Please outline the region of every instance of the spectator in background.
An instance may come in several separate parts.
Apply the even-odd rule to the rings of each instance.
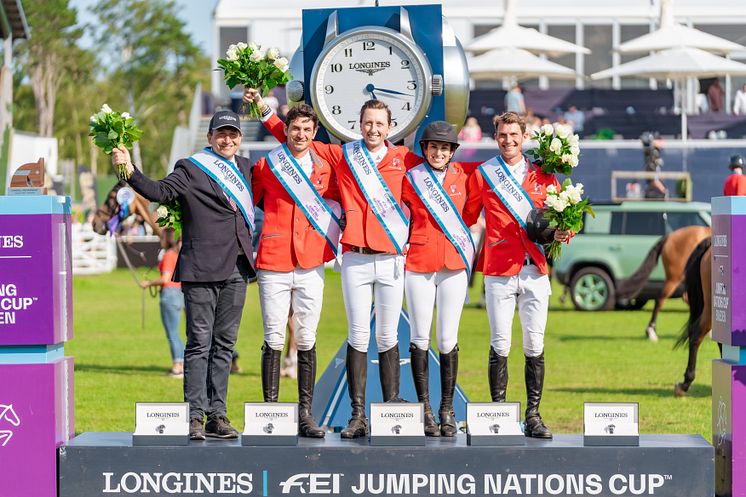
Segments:
[[[743,173],[744,164],[745,162],[743,156],[739,155],[731,155],[729,167],[731,169],[731,173],[725,181],[723,189],[723,195],[728,196],[737,196],[746,195],[746,177]]]
[[[140,282],[141,288],[158,287],[160,291],[160,308],[161,318],[169,344],[172,360],[172,366],[167,375],[176,378],[183,378],[184,368],[184,344],[180,337],[180,315],[185,306],[180,282],[172,282],[172,276],[176,267],[180,242],[176,237],[172,228],[165,228],[160,235],[160,244],[164,252],[160,255],[159,269],[160,277],[156,280],[146,280]]]
[[[525,101],[520,84],[515,83],[509,92],[506,93],[505,98],[505,106],[507,112],[514,112],[520,115],[524,115],[526,112]]]
[[[733,115],[746,115],[746,84],[744,84],[742,88],[736,92],[733,107]]]
[[[711,112],[721,112],[723,109],[723,100],[724,92],[722,88],[718,79],[715,79],[709,87],[707,91],[707,95],[709,107]]]
[[[482,131],[480,126],[476,117],[470,116],[472,117],[468,117],[463,127],[459,133],[458,137],[460,141],[469,143],[480,142],[482,139]]]
[[[575,105],[571,105],[568,109],[564,114],[564,118],[573,129],[577,133],[582,135],[584,128],[585,116],[583,112],[579,111]]]
[[[663,142],[658,132],[651,132],[647,131],[642,133],[641,137],[641,141],[643,148],[645,167],[645,171],[656,173],[653,179],[647,180],[647,184],[644,195],[648,199],[665,199],[668,194],[667,189],[658,176],[663,164],[663,160],[661,156],[661,150]]]

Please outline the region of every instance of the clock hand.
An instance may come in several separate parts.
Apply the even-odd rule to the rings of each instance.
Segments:
[[[375,94],[374,91],[376,89],[374,85],[369,83],[370,84],[366,85],[365,90],[369,92],[371,95],[372,99],[377,100],[379,100],[378,99]]]
[[[365,89],[373,95],[374,90],[375,91],[392,94],[398,95],[409,96],[414,96],[411,94],[409,94],[393,90],[380,88],[375,87],[372,83],[369,83],[366,87]],[[373,98],[377,98],[374,95]]]

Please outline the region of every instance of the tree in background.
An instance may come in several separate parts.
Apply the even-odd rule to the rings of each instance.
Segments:
[[[184,23],[177,16],[177,6],[173,0],[102,0],[91,9],[98,19],[98,24],[93,30],[97,43],[100,64],[110,84],[110,105],[114,108],[126,109],[134,116],[145,133],[141,141],[142,158],[138,159],[135,149],[135,159],[148,175],[163,175],[168,168],[168,162],[174,126],[186,123],[195,85],[200,81],[207,83],[210,65],[209,60],[200,51],[186,31]],[[115,107],[120,101],[125,107]]]

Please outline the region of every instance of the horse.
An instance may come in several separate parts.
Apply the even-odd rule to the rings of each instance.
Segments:
[[[114,215],[118,215],[120,211],[120,206],[116,197],[119,190],[127,185],[125,181],[119,181],[109,192],[104,202],[96,211],[91,222],[93,231],[101,235],[105,235],[109,230],[108,222]],[[136,214],[140,215],[143,219],[152,229],[154,235],[159,235],[161,231],[160,227],[153,219],[149,209],[150,202],[139,194],[135,193],[135,198],[133,202],[130,206],[129,215]]]
[[[674,347],[678,348],[688,342],[689,351],[687,367],[684,374],[684,381],[676,384],[674,388],[674,395],[679,398],[686,394],[695,377],[696,362],[698,350],[705,336],[711,331],[712,325],[711,318],[712,314],[711,285],[711,264],[712,258],[711,237],[701,241],[693,251],[687,262],[685,272],[685,289],[688,295],[689,311],[689,317]],[[722,344],[718,345],[722,355]]]
[[[665,281],[656,301],[651,317],[646,329],[646,335],[648,339],[654,342],[658,341],[656,330],[657,317],[666,299],[670,298],[682,284],[687,260],[701,241],[710,237],[712,232],[711,227],[699,226],[688,226],[676,230],[660,238],[650,250],[640,266],[631,277],[620,282],[617,291],[617,298],[632,299],[639,293],[655,268],[660,257],[665,273]]]

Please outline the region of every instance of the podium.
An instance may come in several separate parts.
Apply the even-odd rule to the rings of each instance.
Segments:
[[[56,448],[73,437],[73,359],[64,355],[64,344],[72,335],[70,199],[65,197],[33,195],[29,196],[0,196],[0,379],[0,494],[4,497],[53,497],[57,495],[57,471]]]

